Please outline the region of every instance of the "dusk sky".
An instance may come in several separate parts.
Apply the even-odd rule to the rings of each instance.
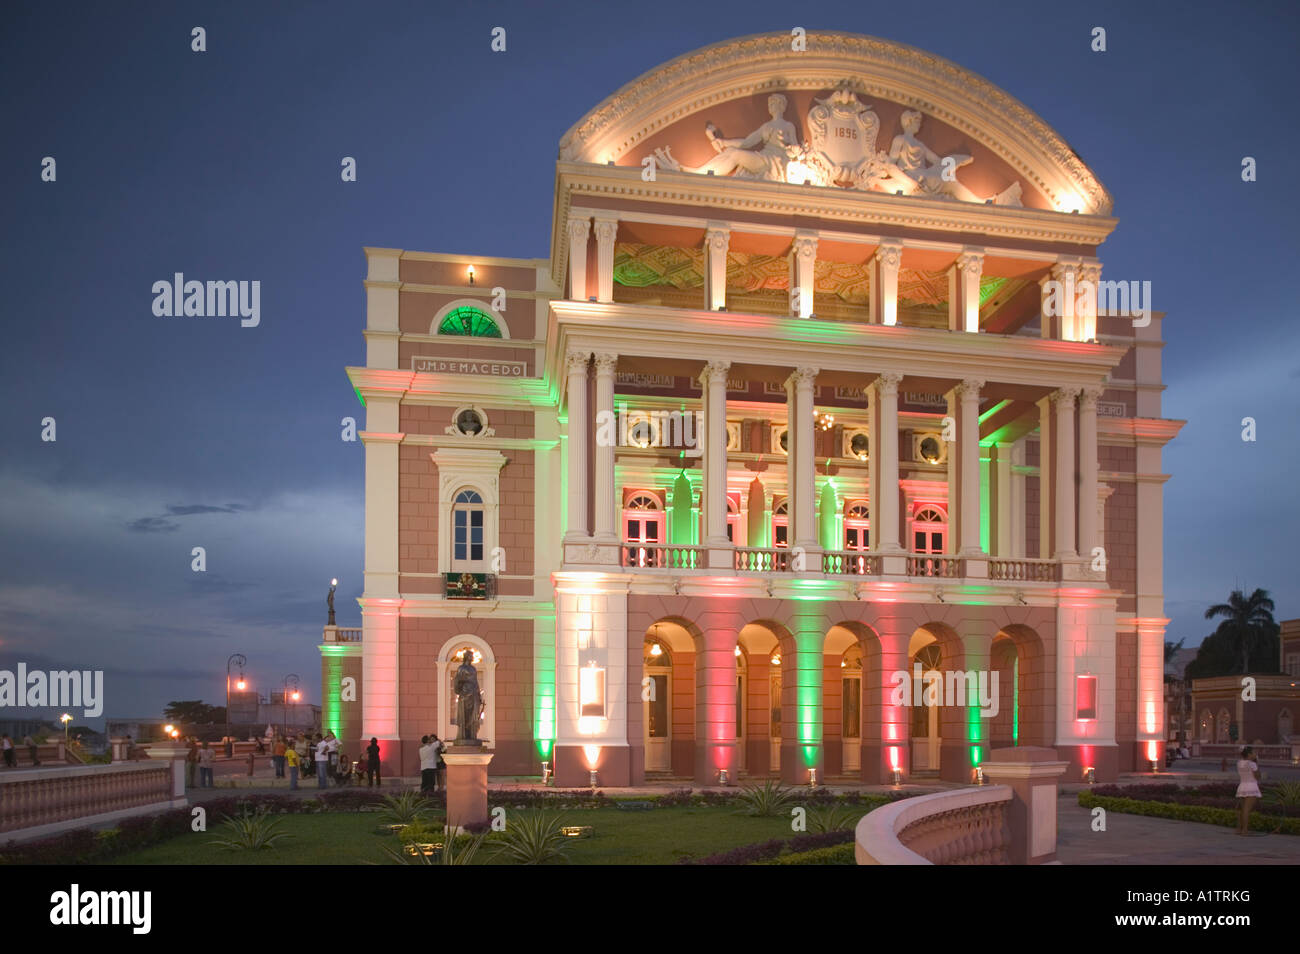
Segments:
[[[877,35],[939,54],[1001,86],[1062,134],[1112,193],[1120,225],[1099,251],[1106,278],[1149,281],[1164,322],[1164,416],[1189,422],[1164,453],[1167,639],[1197,644],[1208,631],[1203,609],[1236,588],[1271,590],[1279,619],[1300,616],[1295,583],[1300,345],[1295,303],[1300,254],[1297,220],[1297,6],[1293,3],[773,3],[656,3],[239,3],[5,4],[0,36],[3,341],[4,414],[0,416],[0,668],[104,669],[107,717],[154,717],[173,698],[223,704],[226,657],[244,652],[254,687],[265,690],[297,672],[311,702],[319,703],[319,645],[329,578],[339,576],[339,625],[360,625],[363,524],[363,445],[340,440],[341,417],[365,418],[343,368],[364,363],[364,246],[519,257],[548,256],[557,144],[569,127],[609,94],[647,70],[711,42],[796,27]],[[179,272],[192,279],[261,281],[261,324],[247,329],[235,318],[156,318],[151,287]],[[342,157],[356,157],[358,181],[340,181]],[[1257,159],[1258,182],[1241,181],[1242,157]],[[206,28],[207,52],[191,52],[192,27]],[[1107,52],[1089,49],[1094,26],[1107,29]],[[1259,440],[1243,442],[1241,419],[1255,417]],[[207,572],[190,570],[194,546],[206,548]],[[491,51],[491,30],[505,27],[507,51]],[[45,156],[56,159],[56,182],[40,180]],[[55,418],[57,441],[41,441],[45,417]],[[39,714],[5,708],[0,719]]]

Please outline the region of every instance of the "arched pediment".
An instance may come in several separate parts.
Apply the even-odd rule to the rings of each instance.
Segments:
[[[960,193],[946,197],[1099,215],[1112,213],[1112,196],[1063,139],[1034,112],[995,85],[945,59],[909,46],[869,36],[809,31],[804,52],[793,52],[789,33],[760,34],[720,43],[682,56],[637,78],[604,100],[569,130],[560,142],[560,160],[637,166],[652,155],[670,172],[678,162],[683,171],[702,170],[718,152],[704,128],[711,122],[718,137],[738,141],[769,121],[768,96],[779,92],[788,100],[783,118],[794,126],[804,155],[791,157],[801,165],[785,181],[826,184],[826,122],[861,138],[862,162],[833,167],[843,187],[914,194],[886,160],[908,110],[921,113],[921,127],[912,140],[913,159],[937,168],[934,158],[957,157]],[[858,143],[833,142],[846,134],[831,129],[831,160],[853,159]],[[801,159],[815,156],[821,165],[808,174]],[[932,154],[918,160],[918,143]],[[748,173],[719,167],[718,175]],[[773,178],[761,169],[750,177]],[[934,175],[929,184],[945,188]],[[820,117],[809,116],[819,106]]]

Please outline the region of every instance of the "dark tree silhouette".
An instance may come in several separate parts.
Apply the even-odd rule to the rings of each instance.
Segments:
[[[1248,596],[1234,589],[1226,603],[1215,604],[1206,610],[1205,619],[1220,619],[1216,630],[1203,641],[1196,658],[1188,667],[1188,676],[1199,678],[1249,673],[1253,671],[1270,673],[1278,671],[1279,628],[1273,617],[1274,603],[1266,590],[1256,589]]]

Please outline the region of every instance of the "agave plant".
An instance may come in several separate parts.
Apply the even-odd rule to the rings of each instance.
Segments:
[[[567,851],[568,839],[562,832],[562,815],[541,812],[534,814],[518,814],[512,817],[507,824],[504,837],[497,845],[495,855],[515,864],[526,865],[536,865],[554,861],[564,861]]]
[[[1289,816],[1292,809],[1300,807],[1300,782],[1294,781],[1281,781],[1267,788],[1264,800],[1280,806],[1284,815]]]
[[[754,785],[743,786],[738,793],[737,800],[744,808],[743,814],[752,816],[767,817],[780,814],[795,796],[793,790],[773,780],[767,780],[762,786]]]
[[[823,808],[813,808],[808,814],[808,824],[807,829],[809,833],[822,833],[850,829],[855,825],[863,813],[855,810],[848,806],[838,805],[831,805]]]
[[[419,822],[432,806],[426,797],[418,790],[404,790],[383,799],[384,809],[380,817],[387,823],[406,826]]]
[[[273,848],[277,841],[291,836],[287,833],[278,830],[281,819],[271,817],[263,809],[253,813],[245,811],[234,817],[226,816],[222,829],[227,837],[213,840],[213,844],[225,850],[247,850]]]

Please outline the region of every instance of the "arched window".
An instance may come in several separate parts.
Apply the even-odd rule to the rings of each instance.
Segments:
[[[1216,734],[1215,741],[1218,743],[1227,743],[1231,741],[1230,734],[1230,717],[1226,708],[1220,710],[1216,722]]]
[[[1207,709],[1202,711],[1199,724],[1199,735],[1200,741],[1208,743],[1213,742],[1214,738],[1213,733],[1213,714]]]
[[[645,492],[635,492],[628,500],[624,510],[624,523],[626,546],[624,564],[632,566],[662,566],[663,553],[657,548],[664,540],[665,515],[659,500],[653,495]]]
[[[912,523],[913,552],[923,554],[943,554],[947,525],[946,515],[937,507],[925,506],[916,510]]]
[[[484,507],[482,498],[477,491],[467,488],[456,493],[453,505],[453,529],[452,570],[468,569],[481,564],[484,558]]]
[[[495,320],[482,310],[468,306],[460,306],[447,313],[439,324],[437,334],[444,335],[497,338],[503,338],[502,333]]]
[[[727,537],[730,542],[736,543],[736,530],[740,517],[738,495],[732,494],[727,494]]]
[[[772,518],[773,534],[773,547],[784,548],[789,546],[788,533],[789,524],[788,503],[788,498],[781,498],[779,502],[774,505]]]
[[[845,537],[844,550],[869,550],[869,511],[867,503],[859,500],[849,502],[846,508],[845,519]]]

